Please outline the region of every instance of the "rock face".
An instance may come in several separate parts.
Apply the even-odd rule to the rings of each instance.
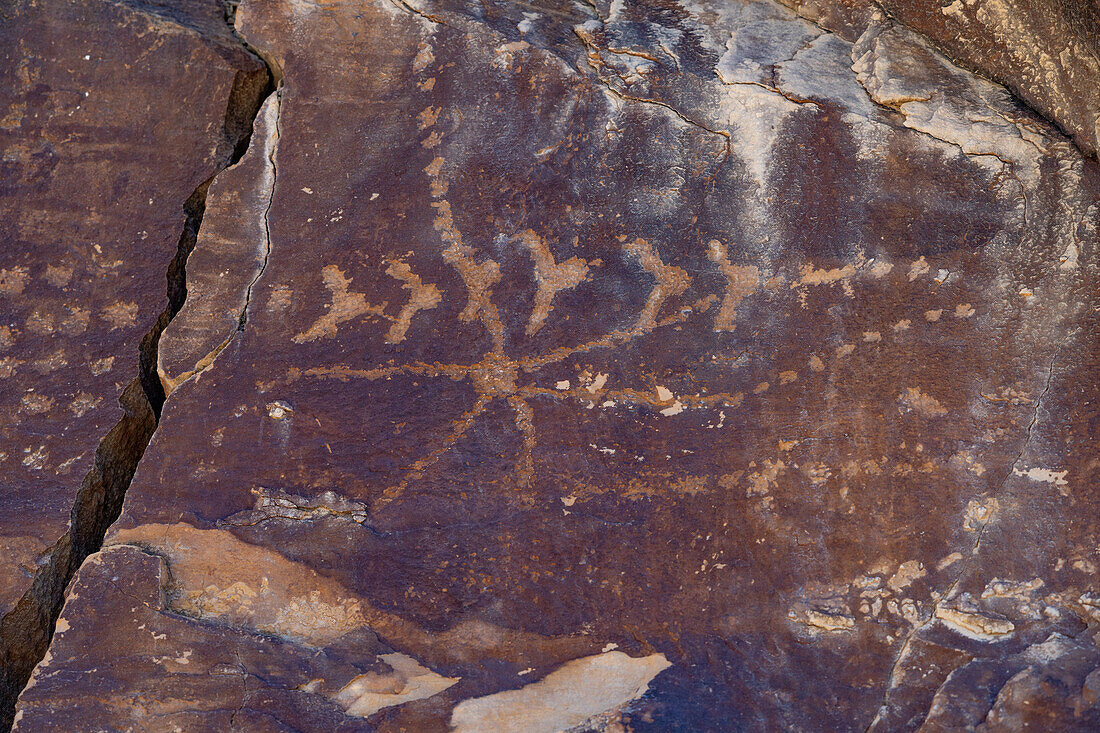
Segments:
[[[1095,157],[1100,140],[1100,90],[1095,82],[1100,76],[1100,6],[1087,0],[959,0],[943,6],[933,2],[906,2],[902,0],[884,0],[882,4],[892,16],[931,39],[952,58],[1008,86],[1036,110],[1056,122],[1088,153]]]
[[[956,66],[911,29],[855,4],[833,4],[821,26],[766,0],[522,5],[378,0],[330,3],[244,1],[235,28],[282,82],[259,110],[246,154],[204,190],[206,212],[186,268],[188,299],[157,341],[155,394],[168,394],[159,425],[128,489],[121,517],[72,583],[49,650],[18,701],[15,729],[544,731],[573,730],[1093,730],[1100,724],[1100,552],[1097,548],[1097,234],[1100,170],[1069,139],[998,86]]]
[[[47,644],[50,624],[69,576],[103,536],[105,516],[119,509],[121,494],[155,425],[154,410],[140,383],[139,346],[146,334],[155,333],[166,304],[165,272],[201,217],[206,181],[227,163],[246,136],[269,74],[263,63],[234,39],[217,2],[193,2],[158,8],[139,3],[83,1],[68,3],[16,2],[0,12],[0,272],[0,451],[6,507],[0,519],[0,697],[9,707]],[[155,337],[146,344],[147,358],[155,362]]]
[[[888,16],[922,35],[959,64],[1007,86],[1033,108],[1062,128],[1087,153],[1095,158],[1100,140],[1100,91],[1095,82],[1100,76],[1100,6],[1088,0],[952,0],[942,3],[937,0],[779,0],[799,14],[854,41],[875,21]]]

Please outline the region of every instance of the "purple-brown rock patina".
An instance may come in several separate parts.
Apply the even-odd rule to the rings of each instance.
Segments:
[[[264,64],[233,37],[219,2],[194,0],[169,4],[80,0],[62,3],[14,2],[0,10],[0,461],[5,503],[0,519],[0,699],[8,709],[44,650],[67,580],[88,552],[98,548],[112,504],[116,517],[121,493],[155,425],[154,411],[141,386],[140,347],[166,308],[166,270],[200,213],[205,182],[229,161],[246,136],[269,74]],[[0,712],[0,725],[10,723],[9,709]]]
[[[879,16],[848,40],[765,1],[524,5],[452,2],[246,2],[237,13],[237,31],[282,73],[280,90],[261,109],[248,154],[215,182],[188,272],[189,300],[160,340],[159,376],[170,398],[105,548],[79,571],[49,653],[20,699],[16,731],[71,727],[215,730],[729,730],[1094,729],[1100,723],[1096,525],[1097,167],[1067,138],[996,85],[958,68],[905,28]]]

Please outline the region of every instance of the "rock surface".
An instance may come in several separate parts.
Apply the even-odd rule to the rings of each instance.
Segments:
[[[1085,152],[1095,156],[1100,145],[1100,88],[1095,84],[1100,75],[1100,5],[1088,0],[958,0],[942,6],[937,2],[908,2],[904,0],[883,0],[882,4],[892,16],[931,39],[952,58],[998,82],[1004,83],[1035,109],[1060,125]]]
[[[1100,90],[1095,82],[1100,76],[1100,6],[1087,0],[915,0],[779,0],[803,16],[854,41],[874,22],[887,16],[918,32],[956,62],[1008,87],[1033,108],[1061,127],[1087,153],[1095,158],[1100,142]]]
[[[244,2],[236,14],[236,31],[270,63],[281,85],[259,111],[247,153],[210,186],[202,227],[187,265],[188,300],[158,342],[157,376],[168,401],[104,548],[84,564],[70,589],[51,647],[20,698],[15,729],[278,730],[951,730],[1094,730],[1100,723],[1100,552],[1097,540],[1097,234],[1100,170],[1069,139],[998,86],[956,66],[912,30],[855,4],[836,3],[821,27],[766,0],[520,5],[450,1]]]
[[[49,624],[70,574],[103,537],[105,513],[117,513],[123,489],[155,425],[153,410],[140,385],[139,344],[155,328],[167,304],[165,274],[187,229],[199,221],[205,182],[228,161],[247,132],[269,74],[264,65],[234,38],[218,3],[193,1],[159,7],[143,3],[82,1],[68,3],[15,2],[0,11],[0,363],[0,463],[6,502],[0,521],[0,699],[10,703],[46,647]]]

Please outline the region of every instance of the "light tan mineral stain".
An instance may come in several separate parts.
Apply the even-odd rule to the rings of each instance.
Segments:
[[[939,417],[945,415],[947,411],[938,400],[923,391],[918,387],[908,387],[899,395],[898,399],[903,408],[917,412],[928,417]]]
[[[982,641],[993,641],[1013,632],[1015,628],[1014,624],[1009,620],[995,617],[975,611],[971,611],[941,606],[937,606],[934,613],[935,618],[962,635]]]
[[[17,296],[21,295],[26,285],[29,275],[29,271],[27,267],[19,266],[5,269],[0,269],[0,295],[11,296]]]
[[[118,329],[130,327],[134,325],[138,311],[138,305],[133,302],[118,302],[104,308],[101,315],[111,326],[112,331]]]
[[[967,531],[978,532],[992,519],[1000,508],[1000,502],[993,496],[979,500],[972,500],[968,502],[963,519],[963,526]]]
[[[463,701],[455,707],[450,721],[452,733],[496,733],[504,730],[519,733],[554,733],[580,725],[594,716],[614,710],[643,695],[654,678],[671,664],[662,653],[634,658],[616,650],[570,661],[536,682],[518,689]]]
[[[551,638],[497,626],[477,620],[465,620],[438,634],[377,607],[336,581],[264,547],[243,542],[226,530],[197,528],[185,523],[170,524],[148,524],[118,531],[108,538],[107,545],[131,544],[161,555],[168,565],[172,582],[166,592],[168,609],[198,618],[275,635],[320,649],[359,629],[368,628],[388,643],[430,663],[469,663],[489,657],[519,664],[530,664],[532,654],[568,658],[591,647],[596,642],[581,638]],[[293,519],[309,521],[308,512]]]
[[[1025,470],[1017,468],[1013,468],[1013,475],[1026,478],[1031,481],[1050,484],[1063,496],[1070,496],[1067,478],[1068,470],[1058,471],[1042,467],[1032,467]]]
[[[444,677],[421,665],[414,659],[402,653],[383,654],[379,658],[389,666],[391,671],[387,673],[371,672],[355,677],[334,695],[333,699],[348,715],[365,718],[384,708],[430,697],[456,684],[460,678]]]
[[[887,580],[888,587],[895,592],[899,592],[927,574],[923,564],[914,560],[903,562],[896,573]]]

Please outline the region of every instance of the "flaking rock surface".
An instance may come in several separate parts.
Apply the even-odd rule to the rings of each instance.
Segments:
[[[158,373],[169,400],[105,547],[78,572],[49,651],[19,701],[16,730],[85,729],[482,731],[633,730],[1094,730],[1100,723],[1100,594],[1097,516],[1097,167],[1071,141],[1000,87],[955,66],[915,33],[879,14],[853,35],[838,35],[766,1],[523,5],[451,2],[246,0],[237,13],[237,31],[283,73],[280,89],[260,110],[248,153],[215,181],[188,273],[189,300],[161,339]]]
[[[1100,89],[1095,82],[1100,76],[1100,5],[1088,0],[871,0],[779,0],[803,16],[854,41],[874,21],[889,16],[922,35],[958,63],[1008,87],[1033,108],[1057,124],[1083,150],[1095,158],[1100,140]]]

